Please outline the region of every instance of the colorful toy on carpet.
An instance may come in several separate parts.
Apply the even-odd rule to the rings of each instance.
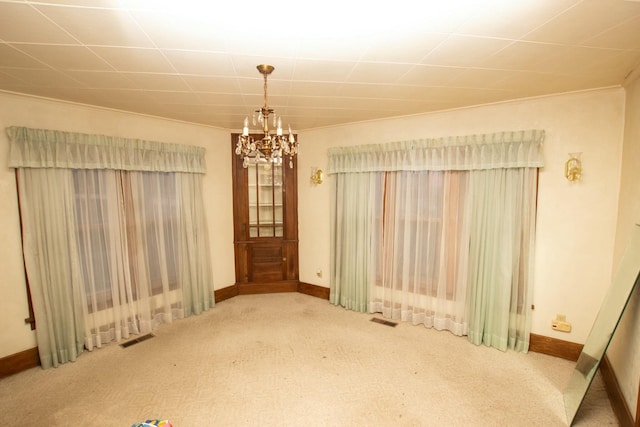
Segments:
[[[173,427],[171,423],[167,420],[150,419],[143,422],[133,424],[132,427]]]

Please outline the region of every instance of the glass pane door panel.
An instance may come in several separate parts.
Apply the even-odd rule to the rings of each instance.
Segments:
[[[250,227],[249,234],[249,238],[270,237],[283,237],[283,188],[282,184],[283,176],[282,165],[279,163],[272,164],[265,161],[258,164],[250,164],[248,167],[248,193],[249,223]]]
[[[274,237],[274,227],[270,226],[263,226],[259,228],[259,237]]]

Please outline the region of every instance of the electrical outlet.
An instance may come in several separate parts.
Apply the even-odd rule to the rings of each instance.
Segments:
[[[557,314],[556,319],[551,322],[552,329],[564,332],[570,332],[571,330],[571,325],[570,323],[566,321],[566,316],[562,314]]]

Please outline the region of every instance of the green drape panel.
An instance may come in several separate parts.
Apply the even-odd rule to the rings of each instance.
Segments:
[[[211,269],[207,222],[204,213],[204,209],[202,185],[202,175],[192,174],[176,174],[179,212],[179,222],[181,230],[179,243],[180,263],[180,273],[182,286],[184,315],[189,316],[193,314],[199,314],[214,306],[213,278]]]
[[[471,172],[471,205],[472,215],[470,237],[469,295],[467,300],[469,319],[468,337],[471,342],[495,347],[502,350],[513,349],[527,352],[531,319],[531,267],[533,263],[533,243],[535,228],[536,169],[530,168],[500,169]]]
[[[335,188],[332,204],[331,237],[331,246],[334,250],[331,260],[331,268],[330,301],[356,311],[368,312],[369,288],[373,280],[373,264],[379,231],[376,226],[382,218],[376,218],[376,213],[381,213],[381,198],[380,194],[382,175],[373,173],[359,173],[355,174],[342,174],[335,177],[333,181]]]
[[[77,253],[75,225],[73,183],[70,171],[58,169],[19,169],[18,178],[22,209],[24,260],[31,291],[37,328],[36,333],[41,364],[43,368],[56,367],[60,364],[75,360],[84,349],[84,321],[79,303],[81,299],[79,291],[82,286],[77,258],[71,255]]]

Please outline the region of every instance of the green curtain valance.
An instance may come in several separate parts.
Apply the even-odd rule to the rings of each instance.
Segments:
[[[8,127],[6,130],[10,140],[10,155],[9,166],[16,168],[56,168],[79,169],[110,169],[138,171],[205,173],[206,169],[204,157],[205,149],[200,147],[107,136],[22,127]]]
[[[329,161],[328,174],[342,173],[388,171],[449,170],[470,170],[529,167],[543,167],[543,143],[545,134],[543,130],[523,130],[508,132],[395,142],[384,144],[376,144],[347,147],[332,148],[328,150]]]

